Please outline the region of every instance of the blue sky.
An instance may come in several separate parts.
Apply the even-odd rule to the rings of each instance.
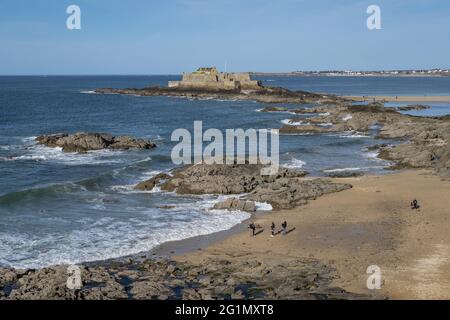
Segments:
[[[226,62],[229,71],[265,71],[322,70],[334,69],[349,70],[396,69],[450,67],[450,1],[446,0],[198,0],[69,0],[0,0],[0,74],[172,74],[190,70],[203,65],[215,65],[223,69]],[[367,8],[371,3],[381,7],[382,30],[368,30],[366,26]],[[71,3],[81,7],[81,30],[67,30],[66,25],[66,9]]]

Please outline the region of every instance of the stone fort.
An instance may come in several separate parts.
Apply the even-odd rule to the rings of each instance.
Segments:
[[[223,73],[218,71],[216,67],[202,67],[191,73],[183,73],[182,80],[180,81],[169,81],[168,86],[171,88],[198,89],[223,90],[257,90],[262,88],[260,81],[251,80],[249,73]]]

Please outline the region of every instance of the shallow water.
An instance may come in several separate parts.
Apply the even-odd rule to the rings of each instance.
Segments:
[[[140,87],[152,85],[165,85],[172,76],[95,76],[89,77],[0,77],[0,264],[18,267],[38,267],[61,263],[75,263],[122,256],[149,250],[162,243],[227,229],[248,218],[248,213],[209,210],[217,200],[215,196],[189,197],[160,192],[137,192],[132,189],[135,184],[162,171],[167,171],[174,167],[170,159],[170,152],[175,143],[170,141],[172,130],[182,127],[192,131],[194,120],[203,120],[204,129],[211,128],[279,128],[291,114],[257,112],[266,105],[249,101],[219,101],[215,100],[191,101],[181,98],[98,95],[90,91],[100,87]],[[341,169],[371,172],[384,172],[385,162],[376,159],[376,154],[367,151],[366,147],[383,141],[373,141],[373,132],[368,135],[357,133],[326,135],[280,136],[281,162],[289,167],[306,170],[315,175]],[[81,154],[63,153],[60,149],[37,146],[33,138],[40,134],[79,131],[106,132],[117,135],[124,134],[151,139],[158,145],[157,149],[140,151],[97,151]],[[332,91],[328,78],[320,88],[320,80],[311,84],[311,79],[292,78],[271,85],[287,84],[290,88],[336,92],[343,78],[335,79]],[[341,88],[345,94],[351,86],[345,81]],[[160,205],[174,205],[173,209],[160,209]]]

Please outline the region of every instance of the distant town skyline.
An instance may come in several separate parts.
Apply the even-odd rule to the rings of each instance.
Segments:
[[[233,71],[268,72],[321,71],[332,70],[379,71],[386,70],[449,69],[450,35],[450,2],[445,0],[425,0],[371,1],[352,0],[344,1],[322,0],[317,1],[293,0],[191,0],[153,1],[135,0],[131,3],[114,0],[71,0],[30,2],[25,0],[3,0],[0,6],[0,75],[15,75],[160,74],[178,74],[191,71],[201,66],[216,66],[221,70]],[[367,7],[377,4],[381,14],[381,30],[369,30],[366,24],[368,18]],[[66,24],[71,14],[66,10],[73,4],[80,8],[80,29],[70,30]]]

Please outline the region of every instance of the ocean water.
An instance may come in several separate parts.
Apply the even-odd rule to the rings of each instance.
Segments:
[[[189,197],[159,191],[139,192],[132,190],[135,184],[156,174],[173,168],[169,153],[176,142],[170,142],[171,131],[184,127],[192,132],[194,120],[202,120],[204,128],[217,128],[223,130],[229,128],[280,128],[291,115],[284,113],[265,113],[259,112],[265,105],[250,101],[222,101],[214,100],[192,101],[183,98],[106,95],[93,94],[92,90],[101,87],[141,87],[153,85],[164,85],[175,76],[63,76],[57,77],[0,77],[0,264],[16,267],[39,267],[62,263],[76,263],[123,256],[149,250],[164,242],[178,240],[228,229],[250,217],[247,213],[210,210],[219,197],[213,196]],[[348,170],[383,173],[387,163],[376,158],[376,154],[367,151],[366,147],[383,141],[373,139],[374,131],[369,134],[353,133],[344,134],[280,136],[281,161],[285,166],[309,171],[313,175],[322,175],[327,172]],[[153,140],[159,146],[153,150],[133,151],[98,151],[81,154],[64,153],[60,150],[36,145],[34,139],[37,135],[62,132],[74,133],[79,131],[106,132],[119,135],[125,134]],[[297,78],[281,79],[263,78],[267,85],[281,85],[291,88],[345,94],[360,94],[361,82],[369,81],[364,90],[370,90],[373,79],[321,78]],[[373,90],[363,94],[390,93],[394,87],[391,77],[386,85],[383,77]],[[433,78],[431,87],[439,94],[448,94],[448,79]],[[410,90],[400,77],[397,95]],[[427,87],[413,81],[413,91]],[[267,205],[260,204],[261,208],[269,209]],[[170,209],[161,209],[166,205],[171,205]]]
[[[302,90],[314,92],[337,94],[338,95],[370,95],[374,96],[381,95],[388,95],[393,96],[397,95],[424,96],[445,96],[450,95],[450,77],[330,77],[298,77],[272,76],[270,77],[256,77],[260,80],[262,80],[265,85],[285,87],[292,90]]]

